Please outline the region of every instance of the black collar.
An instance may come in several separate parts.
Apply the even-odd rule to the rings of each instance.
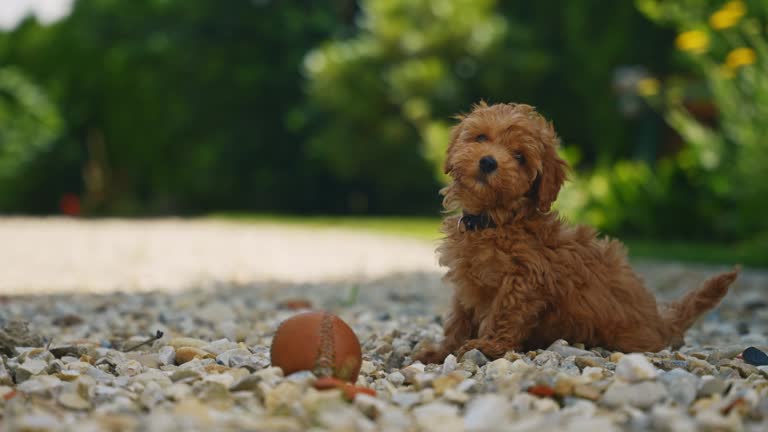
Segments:
[[[484,229],[489,228],[493,228],[497,227],[496,223],[493,220],[487,213],[482,213],[478,215],[469,214],[465,212],[460,218],[458,223],[459,227],[459,231],[462,231],[460,226],[464,226],[464,231],[475,231]]]

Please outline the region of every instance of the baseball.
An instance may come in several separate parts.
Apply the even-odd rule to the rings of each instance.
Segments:
[[[355,383],[360,370],[362,359],[360,343],[352,329],[340,318],[328,312],[318,311],[298,314],[288,319],[281,324],[273,338],[270,352],[272,365],[281,368],[286,376],[297,371],[309,370],[319,377],[333,377]]]

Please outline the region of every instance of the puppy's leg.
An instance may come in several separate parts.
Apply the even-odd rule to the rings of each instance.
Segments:
[[[432,348],[424,350],[417,354],[414,359],[425,364],[435,363],[437,364],[442,363],[446,356],[455,350],[472,337],[472,316],[471,311],[467,310],[458,300],[454,294],[451,310],[446,320],[444,327],[444,339],[438,348]]]
[[[493,358],[502,357],[507,351],[519,351],[535,326],[540,314],[545,308],[547,304],[541,292],[535,287],[524,284],[521,277],[510,277],[505,279],[498,293],[493,302],[489,315],[483,319],[480,329],[479,338],[467,341],[458,351],[459,356],[472,349],[478,349],[487,356]]]

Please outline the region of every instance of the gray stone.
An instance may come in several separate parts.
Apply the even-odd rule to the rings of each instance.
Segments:
[[[461,358],[461,362],[471,362],[478,366],[482,366],[488,362],[488,358],[480,351],[476,349],[471,350],[466,352]]]
[[[176,354],[175,349],[171,346],[163,346],[158,353],[158,357],[161,364],[165,366],[171,365],[175,365],[175,360]]]
[[[30,377],[38,375],[42,373],[47,369],[48,365],[45,361],[36,359],[28,359],[16,369],[16,381],[19,383],[23,382],[30,378]]]
[[[0,356],[0,385],[12,385],[13,381],[8,371],[5,366],[3,359]]]
[[[405,380],[405,376],[400,372],[398,370],[387,375],[387,380],[391,383],[396,386],[399,386],[403,384]]]
[[[564,340],[560,339],[552,343],[546,350],[547,351],[558,353],[563,358],[572,356],[581,357],[597,357],[597,355],[593,352],[571,346]]]
[[[16,352],[15,347],[41,347],[44,343],[42,337],[30,330],[28,322],[15,320],[8,323],[2,328],[0,328],[0,354],[11,356],[15,355]]]
[[[698,377],[682,369],[674,369],[660,375],[660,381],[665,384],[668,392],[674,401],[683,407],[687,407],[696,399],[699,378]]]
[[[421,396],[419,393],[409,392],[397,392],[392,397],[392,402],[406,409],[414,405],[418,404],[421,400]]]
[[[19,391],[27,395],[41,396],[47,398],[53,397],[59,390],[62,386],[62,381],[57,377],[45,375],[31,377],[17,386]]]
[[[557,352],[553,351],[544,351],[536,356],[533,360],[533,364],[543,369],[549,368],[550,369],[559,369],[563,359],[562,355]]]
[[[600,400],[600,404],[613,408],[617,408],[622,406],[627,405],[643,409],[648,408],[660,401],[668,395],[666,388],[662,383],[651,381],[646,381],[634,384],[629,384],[618,381],[614,381],[608,388]]]
[[[710,376],[706,376],[701,379],[700,385],[697,392],[697,397],[700,398],[708,397],[715,394],[718,394],[722,395],[727,387],[727,383],[719,377]]]

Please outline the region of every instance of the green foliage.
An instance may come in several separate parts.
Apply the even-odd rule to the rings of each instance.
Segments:
[[[49,147],[61,127],[60,117],[56,108],[41,89],[30,81],[20,72],[12,68],[0,68],[0,181],[7,181],[23,169],[34,158]]]
[[[449,117],[477,100],[477,94],[494,94],[494,86],[508,85],[507,92],[522,92],[524,85],[534,84],[548,61],[548,56],[533,49],[529,29],[524,25],[505,18],[499,14],[494,0],[468,0],[446,1],[428,0],[406,1],[362,0],[358,32],[351,38],[332,41],[310,52],[304,60],[313,110],[318,112],[309,142],[309,151],[343,179],[368,186],[366,192],[393,206],[404,196],[435,194],[434,171],[439,179],[444,151],[448,139]],[[514,57],[499,56],[507,48],[516,52]],[[504,76],[518,76],[520,81],[504,81]]]
[[[668,192],[688,201],[691,206],[704,210],[696,215],[698,221],[712,227],[716,235],[729,238],[752,236],[757,231],[768,231],[768,220],[764,216],[768,210],[765,198],[768,194],[768,154],[765,141],[768,133],[768,33],[762,24],[768,16],[768,3],[760,1],[747,2],[733,1],[724,3],[707,1],[665,1],[639,0],[638,4],[648,15],[681,31],[676,44],[701,78],[717,113],[716,123],[704,122],[692,114],[689,107],[698,101],[690,81],[679,79],[669,80],[663,93],[649,96],[649,101],[664,113],[665,119],[684,139],[687,145],[672,162],[688,182],[695,185],[702,194],[697,197],[684,197],[674,190]]]

